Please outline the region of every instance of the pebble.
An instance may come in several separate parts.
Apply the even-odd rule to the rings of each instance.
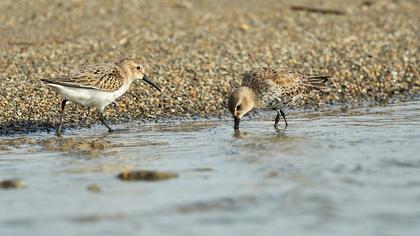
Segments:
[[[150,170],[135,170],[133,171],[125,171],[117,175],[117,179],[118,178],[125,181],[156,181],[165,180],[173,178],[176,178],[178,175],[175,173],[170,172],[166,172]]]
[[[20,179],[8,179],[10,180],[6,180],[0,181],[0,188],[5,189],[17,189],[26,187],[26,183],[22,180]]]
[[[89,192],[96,193],[101,192],[102,190],[100,186],[96,184],[92,184],[88,186],[87,189]]]

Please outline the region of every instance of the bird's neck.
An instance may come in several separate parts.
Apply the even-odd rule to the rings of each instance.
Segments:
[[[120,74],[122,77],[127,78],[128,78],[127,82],[130,84],[136,79],[132,72],[129,68],[122,66],[124,67],[117,67],[115,68],[116,72]]]

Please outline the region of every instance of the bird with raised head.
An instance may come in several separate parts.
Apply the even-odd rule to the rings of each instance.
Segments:
[[[99,119],[103,125],[107,127],[109,132],[114,131],[106,122],[103,116],[103,111],[105,107],[121,96],[127,91],[134,80],[140,79],[148,83],[160,92],[161,90],[153,81],[148,78],[146,67],[134,59],[125,58],[113,63],[109,63],[86,65],[75,71],[67,75],[60,77],[41,80],[45,85],[50,87],[62,96],[61,107],[61,113],[60,122],[56,130],[56,135],[61,135],[65,106],[68,101],[87,107],[94,107],[98,109],[99,113]]]

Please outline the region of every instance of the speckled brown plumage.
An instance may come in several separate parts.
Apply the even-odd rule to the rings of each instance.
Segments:
[[[94,64],[82,66],[79,70],[74,71],[69,74],[65,76],[61,77],[46,79],[42,79],[43,82],[51,83],[66,86],[79,88],[94,89],[111,92],[117,90],[125,84],[123,83],[132,82],[130,63],[132,63],[130,59],[125,58],[121,60],[116,63],[108,63]]]
[[[308,93],[313,90],[321,90],[325,88],[329,77],[328,75],[324,76],[305,76],[297,72],[295,72],[285,67],[273,68],[263,67],[245,73],[242,82],[242,86],[250,87],[257,96],[257,106],[260,108],[281,109],[289,105],[303,95]]]

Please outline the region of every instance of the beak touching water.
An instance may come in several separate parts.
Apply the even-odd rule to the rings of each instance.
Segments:
[[[236,117],[234,117],[234,130],[239,130],[240,119]]]
[[[161,92],[161,90],[157,84],[153,81],[151,80],[145,75],[143,78],[143,80],[152,86],[160,92]]]

